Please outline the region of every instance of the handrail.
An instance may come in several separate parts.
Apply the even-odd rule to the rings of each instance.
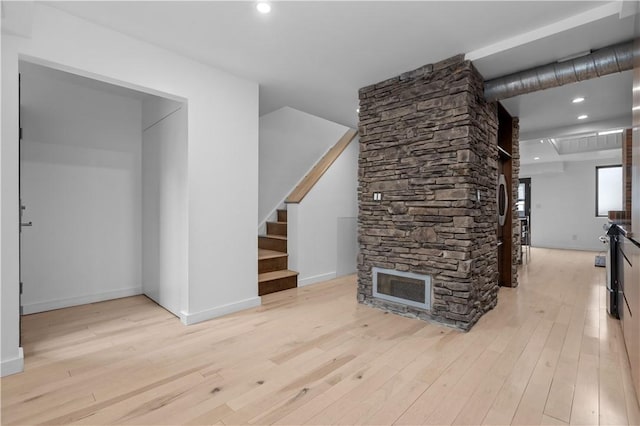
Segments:
[[[349,129],[339,140],[316,164],[311,170],[300,182],[286,199],[284,203],[293,204],[300,203],[302,200],[341,154],[355,137],[357,135],[357,131],[353,129]]]

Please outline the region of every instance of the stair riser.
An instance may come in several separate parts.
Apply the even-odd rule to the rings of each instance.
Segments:
[[[287,222],[287,210],[277,210],[277,221],[280,222]]]
[[[282,257],[258,260],[258,273],[263,273],[275,271],[288,269],[288,258],[284,256]]]
[[[286,236],[287,234],[287,224],[285,223],[280,223],[268,222],[267,225],[267,234],[275,235],[279,235]]]
[[[284,290],[297,287],[297,276],[292,276],[260,283],[259,284],[259,296]]]
[[[287,241],[285,240],[273,239],[268,237],[260,236],[258,239],[258,247],[262,249],[272,250],[281,252],[286,253],[287,251]]]

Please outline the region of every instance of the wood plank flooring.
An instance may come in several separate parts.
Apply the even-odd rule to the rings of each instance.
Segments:
[[[355,276],[264,296],[261,307],[188,327],[143,296],[128,298],[31,315],[22,318],[26,372],[1,379],[2,424],[267,424],[290,425],[308,424],[487,425],[640,424],[640,412],[633,389],[619,323],[605,314],[604,269],[593,267],[595,253],[533,249],[530,263],[521,268],[519,289],[501,288],[498,307],[489,313],[468,333],[387,313],[357,304]]]

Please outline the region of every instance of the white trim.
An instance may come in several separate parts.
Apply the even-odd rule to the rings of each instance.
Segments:
[[[286,203],[285,201],[298,186],[315,167],[327,154],[333,147],[336,143],[327,148],[327,150],[321,154],[321,155],[293,186],[285,195],[282,199],[258,225],[258,233],[259,233],[266,228],[266,223],[271,218],[275,217],[276,213],[278,209],[287,209],[289,204],[295,205],[300,203]]]
[[[22,347],[18,347],[18,357],[7,360],[3,360],[0,365],[0,376],[2,377],[13,374],[19,373],[24,371],[24,355]]]
[[[337,276],[335,271],[326,273],[300,279],[298,281],[298,287],[302,287],[313,284],[330,280],[336,278]]]
[[[122,289],[101,293],[94,294],[83,296],[40,302],[23,305],[23,314],[30,314],[69,307],[115,299],[143,294],[142,287],[135,287]]]
[[[147,87],[99,74],[82,69],[73,67],[62,63],[58,63],[47,59],[18,52],[18,60],[27,62],[56,70],[73,74],[102,82],[141,92],[147,94],[165,98],[174,101],[182,103],[187,103],[188,99],[184,97],[175,95],[157,90]],[[55,6],[45,5],[47,7],[52,8],[59,12]]]
[[[531,248],[535,249],[538,248],[547,249],[566,250],[581,251],[588,252],[592,252],[596,255],[604,250],[604,246],[602,244],[599,240],[595,239],[594,246],[584,245],[574,245],[560,244],[548,243],[531,245]],[[600,244],[597,247],[595,244]],[[603,217],[602,219],[607,219]]]
[[[464,59],[472,61],[488,57],[535,41],[556,34],[617,14],[621,13],[622,2],[611,2],[598,7],[594,8],[551,24],[515,36],[475,50],[466,54]]]
[[[180,318],[182,323],[186,325],[190,325],[236,312],[256,307],[261,305],[261,297],[254,297],[252,298],[246,299],[236,302],[220,306],[210,309],[194,313],[190,313],[183,311],[180,312]]]

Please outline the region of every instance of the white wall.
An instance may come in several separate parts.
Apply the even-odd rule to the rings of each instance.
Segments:
[[[43,3],[36,3],[33,8],[33,22],[30,38],[2,34],[2,73],[1,112],[2,116],[1,171],[1,239],[2,375],[22,370],[21,350],[18,346],[18,133],[18,92],[17,79],[19,58],[188,103],[188,202],[187,213],[189,230],[188,257],[188,298],[180,317],[187,324],[260,304],[257,294],[257,251],[255,235],[258,205],[258,85],[141,41],[70,15]]]
[[[605,234],[602,226],[607,222],[607,218],[595,217],[595,170],[596,166],[605,165],[620,164],[620,161],[608,159],[595,161],[569,162],[565,163],[563,172],[559,173],[539,174],[531,173],[526,165],[521,168],[520,177],[531,177],[531,229],[532,245],[538,247],[600,251],[604,248],[598,237]]]
[[[21,170],[22,200],[25,207],[23,221],[33,221],[33,227],[24,227],[22,234],[22,279],[24,286],[22,303],[26,314],[141,293],[140,247],[141,223],[141,162],[141,100],[97,90],[57,78],[56,73],[46,73],[37,67],[29,66],[22,70],[22,121],[23,133]]]
[[[258,212],[259,224],[263,223],[282,202],[305,175],[330,148],[337,143],[340,138],[349,128],[326,120],[288,107],[285,107],[260,117],[259,158],[259,208]]]
[[[357,215],[357,180],[359,143],[356,137],[300,203],[288,205],[288,240],[289,268],[300,273],[298,280],[299,287],[337,277],[338,270],[342,274],[355,272],[357,244],[356,227],[352,225]]]
[[[182,104],[184,103],[174,101],[166,98],[153,96],[148,96],[144,98],[142,106],[142,130],[144,131],[163,120],[168,118],[179,109],[187,106]],[[186,120],[186,113],[183,118]]]
[[[144,293],[169,311],[179,316],[180,310],[186,308],[182,304],[183,290],[188,286],[188,237],[187,206],[188,202],[187,185],[187,138],[186,131],[187,109],[185,105],[154,97],[145,100],[142,105],[143,126],[142,141],[142,284]]]

